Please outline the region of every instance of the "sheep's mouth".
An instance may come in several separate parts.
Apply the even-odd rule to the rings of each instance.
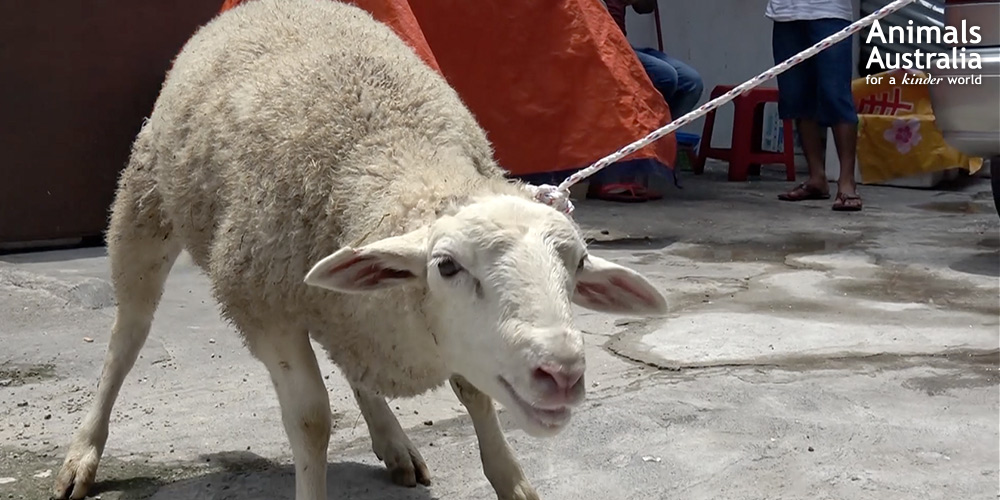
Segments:
[[[507,380],[502,377],[498,377],[501,384],[522,411],[535,423],[544,428],[551,430],[556,430],[566,425],[572,414],[571,408],[567,406],[563,406],[556,408],[543,408],[533,404],[521,396]]]

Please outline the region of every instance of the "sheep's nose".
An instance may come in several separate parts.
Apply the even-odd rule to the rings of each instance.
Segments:
[[[585,371],[582,367],[561,365],[553,363],[546,363],[535,368],[533,375],[536,382],[544,389],[546,394],[555,402],[568,403],[575,399],[583,380]]]

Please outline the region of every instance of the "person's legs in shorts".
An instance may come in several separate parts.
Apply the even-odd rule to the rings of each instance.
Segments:
[[[823,149],[823,130],[816,119],[819,82],[815,59],[810,58],[777,76],[779,95],[778,109],[780,118],[794,121],[799,133],[809,172],[807,180],[786,193],[779,195],[780,199],[790,201],[829,198],[829,190],[825,173],[825,153]],[[774,22],[772,37],[772,46],[775,64],[782,62],[811,46],[807,21]]]
[[[846,39],[815,55],[818,81],[817,98],[817,120],[820,126],[831,128],[838,154],[840,170],[837,195],[834,205],[835,210],[855,211],[862,209],[862,202],[858,195],[855,176],[858,124],[858,117],[851,87],[853,75],[853,48],[851,39]],[[848,26],[849,21],[837,19],[821,19],[809,23],[811,45],[816,43]]]

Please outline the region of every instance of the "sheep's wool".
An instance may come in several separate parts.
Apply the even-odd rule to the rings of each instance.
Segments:
[[[394,398],[415,395],[442,384],[448,378],[421,310],[421,289],[410,286],[362,296],[346,295],[333,300],[326,291],[304,285],[302,280],[313,264],[342,246],[368,242],[417,228],[458,204],[484,193],[505,193],[528,198],[531,194],[506,178],[494,159],[485,134],[450,86],[387,27],[359,8],[328,0],[256,0],[237,7],[199,30],[180,53],[164,84],[157,105],[135,141],[132,163],[122,177],[118,204],[142,207],[150,224],[164,224],[208,274],[225,316],[239,327],[252,351],[255,336],[308,330],[323,344],[348,379]]]

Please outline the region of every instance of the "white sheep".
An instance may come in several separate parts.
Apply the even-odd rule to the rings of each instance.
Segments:
[[[660,315],[667,308],[663,295],[638,273],[589,254],[577,228],[567,216],[534,200],[528,187],[506,178],[494,160],[488,139],[454,91],[387,27],[358,8],[330,0],[254,0],[224,13],[198,31],[175,60],[153,111],[137,137],[113,205],[107,245],[118,308],[95,402],[77,431],[54,485],[55,498],[83,498],[93,483],[108,435],[112,406],[147,337],[170,267],[183,249],[208,276],[224,315],[243,336],[249,349],[269,370],[295,461],[296,500],[324,500],[332,411],[309,336],[321,344],[348,380],[369,429],[374,451],[399,485],[430,484],[428,469],[384,399],[416,396],[449,382],[475,424],[484,472],[501,500],[538,499],[504,437],[492,401],[501,402],[531,436],[550,436],[562,431],[585,394],[583,337],[573,325],[570,304],[611,313]]]

